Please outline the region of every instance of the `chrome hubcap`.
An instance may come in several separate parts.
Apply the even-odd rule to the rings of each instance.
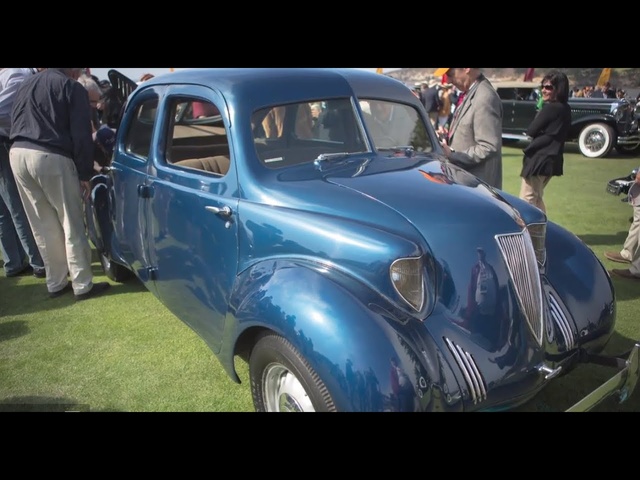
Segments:
[[[292,372],[280,364],[271,364],[266,369],[263,377],[264,397],[267,411],[284,412],[311,412],[315,410],[309,397],[302,385]]]
[[[598,130],[594,130],[586,137],[585,144],[588,149],[593,152],[596,152],[602,149],[605,145],[605,137],[602,131]]]

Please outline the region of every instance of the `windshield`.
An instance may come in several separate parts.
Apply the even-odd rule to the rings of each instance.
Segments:
[[[432,148],[424,123],[413,106],[377,100],[365,100],[360,103],[365,117],[360,118],[357,105],[348,98],[338,98],[274,106],[258,110],[251,116],[254,144],[259,159],[269,168],[278,168],[312,162],[322,155],[329,158],[333,154],[347,155],[403,147],[410,147],[417,152],[431,152]],[[377,108],[388,108],[390,115],[377,114]]]
[[[416,152],[430,152],[434,150],[427,133],[425,125],[417,111],[413,106],[381,100],[366,99],[359,102],[362,109],[366,126],[371,135],[373,142],[377,150],[393,150],[404,147],[410,147]]]

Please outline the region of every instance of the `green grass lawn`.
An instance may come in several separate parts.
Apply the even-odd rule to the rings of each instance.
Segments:
[[[6,278],[2,275],[0,279],[0,410],[61,410],[148,412],[253,412],[246,363],[238,359],[237,366],[243,383],[239,386],[229,379],[212,353],[196,335],[173,315],[137,281],[114,285],[106,295],[75,304],[71,294],[49,300],[43,280],[30,277]],[[632,208],[604,191],[608,179],[627,175],[640,164],[640,157],[623,157],[614,153],[608,159],[589,159],[582,157],[574,146],[568,145],[565,163],[565,175],[552,179],[545,194],[549,218],[567,228],[583,240],[609,268],[621,266],[603,259],[604,250],[619,250],[627,235]],[[614,372],[603,367],[581,366],[568,376],[558,379],[520,411],[560,411],[566,409],[609,377]],[[607,349],[610,354],[628,350],[635,340],[640,340],[640,282],[614,278],[617,293],[618,313],[616,331]],[[504,147],[504,190],[518,195],[520,183],[521,149]],[[636,391],[628,401],[620,405],[614,400],[609,400],[596,408],[602,411],[640,411],[640,391]],[[93,265],[97,281],[106,280],[98,261]]]

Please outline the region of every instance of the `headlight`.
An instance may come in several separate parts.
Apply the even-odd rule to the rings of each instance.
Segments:
[[[546,249],[545,245],[546,239],[546,228],[547,224],[546,223],[536,223],[527,225],[527,229],[529,233],[535,253],[538,262],[540,266],[544,266],[546,261]]]
[[[611,113],[614,117],[617,121],[621,120],[624,116],[626,111],[626,108],[622,105],[618,105],[616,106],[612,105],[612,108]]]
[[[411,257],[409,258],[402,258],[393,262],[390,268],[390,275],[393,286],[399,295],[415,310],[419,311],[423,308],[425,301],[424,265],[422,257]]]

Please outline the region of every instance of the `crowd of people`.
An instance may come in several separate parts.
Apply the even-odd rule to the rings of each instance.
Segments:
[[[0,239],[5,275],[9,277],[29,274],[45,279],[50,298],[55,298],[72,291],[78,301],[101,294],[109,288],[109,282],[94,282],[91,266],[91,250],[85,230],[83,204],[90,192],[90,178],[110,160],[115,140],[115,124],[121,108],[113,94],[114,88],[108,80],[101,80],[80,68],[5,68],[0,70]],[[490,82],[478,68],[439,68],[434,73],[434,79],[421,85],[416,92],[439,136],[444,154],[448,161],[464,169],[496,188],[502,189],[502,102]],[[610,97],[622,94],[607,83],[599,88],[570,89],[568,77],[558,70],[544,75],[541,86],[541,108],[526,132],[532,142],[523,150],[520,197],[545,212],[544,191],[553,176],[563,176],[564,148],[572,118],[568,102],[570,96]],[[634,220],[621,253],[607,252],[607,259],[630,264],[629,270],[613,270],[612,274],[640,280],[640,201],[635,194],[640,187],[640,174],[637,178],[638,189],[633,189]],[[320,105],[312,105],[309,111],[310,125],[316,125],[322,109]],[[138,82],[146,81],[154,75],[145,74]],[[437,81],[436,77],[447,78],[445,83]]]
[[[575,86],[570,93],[570,97],[581,98],[625,98],[626,94],[625,90],[620,88],[616,89],[611,86],[610,82],[606,82],[600,86],[590,85],[581,87]]]

